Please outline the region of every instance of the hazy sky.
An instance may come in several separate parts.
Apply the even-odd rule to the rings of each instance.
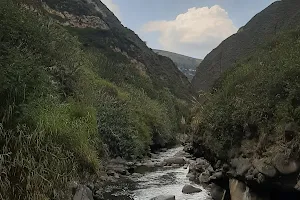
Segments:
[[[214,48],[223,40],[237,31],[240,27],[244,25],[256,14],[276,0],[102,0],[115,14],[119,18],[123,25],[133,30],[147,43],[150,48],[161,49],[195,57],[202,58]]]

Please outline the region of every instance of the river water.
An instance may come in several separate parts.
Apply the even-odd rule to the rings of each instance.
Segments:
[[[189,181],[186,176],[188,172],[188,168],[180,167],[175,168],[155,168],[150,171],[146,171],[142,174],[138,175],[136,174],[132,176],[126,177],[121,178],[117,183],[109,184],[106,189],[104,196],[105,199],[110,200],[149,200],[154,197],[161,195],[175,195],[177,200],[203,200],[210,199],[208,191],[204,188]],[[160,162],[167,158],[174,157],[175,154],[182,151],[183,147],[178,147],[158,154],[149,161],[154,162]],[[193,194],[183,194],[182,189],[186,183],[202,189],[203,191],[199,193]]]

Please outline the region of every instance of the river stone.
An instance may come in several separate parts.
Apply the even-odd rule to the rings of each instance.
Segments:
[[[214,173],[215,172],[212,166],[210,165],[209,165],[206,170],[207,170],[211,173]]]
[[[173,195],[168,195],[164,196],[166,195],[160,195],[162,196],[158,196],[154,198],[149,199],[152,200],[175,200],[175,196]]]
[[[211,186],[211,190],[210,192],[213,199],[214,200],[223,200],[226,192],[226,190],[225,190],[219,186],[215,184],[212,184]]]
[[[202,191],[200,188],[197,188],[191,185],[185,185],[182,190],[182,193],[187,194],[198,193]]]
[[[237,175],[242,176],[246,174],[249,169],[250,169],[252,165],[251,164],[250,159],[244,158],[234,158],[236,159],[232,159],[231,162],[232,167],[234,167],[236,169]]]
[[[209,179],[212,180],[218,180],[223,178],[223,173],[220,171],[221,172],[217,172],[212,175]]]
[[[182,165],[186,164],[186,160],[182,157],[173,157],[175,158],[170,158],[163,161],[167,164],[165,165],[170,165],[175,164]]]
[[[273,166],[266,163],[265,160],[266,159],[261,159],[257,160],[257,159],[253,161],[253,164],[256,169],[261,173],[267,176],[267,177],[274,178],[277,174],[277,170]]]
[[[201,183],[209,183],[210,181],[210,174],[207,170],[206,172],[201,173],[199,177],[200,184]]]
[[[73,198],[73,200],[94,200],[92,191],[86,186],[81,185],[79,186],[78,186],[77,190]]]
[[[298,161],[286,158],[288,157],[282,153],[278,153],[273,160],[273,162],[277,170],[282,174],[287,175],[292,174],[298,171],[299,171],[300,167],[300,163]]]

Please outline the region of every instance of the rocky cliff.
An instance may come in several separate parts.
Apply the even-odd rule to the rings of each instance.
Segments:
[[[86,48],[99,50],[110,59],[117,63],[126,63],[132,65],[143,73],[150,77],[155,87],[159,89],[165,88],[169,88],[174,95],[183,99],[187,99],[191,93],[190,84],[188,80],[170,59],[156,54],[131,30],[123,26],[114,14],[99,0],[42,0],[41,2],[36,0],[20,0],[28,6],[35,8],[37,7],[56,21],[57,21],[64,26],[73,34],[79,37],[80,40]]]
[[[201,63],[202,59],[193,58],[188,56],[181,55],[176,53],[166,51],[153,49],[154,52],[160,55],[170,58],[177,66],[186,76],[191,81],[194,76],[195,76],[197,66]]]
[[[238,32],[224,41],[216,48],[206,56],[197,69],[196,75],[192,81],[192,86],[195,91],[201,90],[206,91],[210,90],[213,86],[215,82],[224,72],[233,67],[236,62],[246,57],[253,52],[268,39],[282,31],[294,28],[300,25],[299,16],[300,18],[300,1],[294,0],[283,0],[275,2],[252,18],[244,27],[240,28]]]

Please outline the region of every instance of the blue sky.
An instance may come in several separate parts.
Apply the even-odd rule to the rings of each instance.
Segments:
[[[147,44],[151,48],[162,49],[195,57],[202,58],[214,48],[223,40],[237,31],[237,29],[244,25],[256,14],[275,1],[273,0],[185,0],[102,0],[119,18],[123,25],[135,31]]]

